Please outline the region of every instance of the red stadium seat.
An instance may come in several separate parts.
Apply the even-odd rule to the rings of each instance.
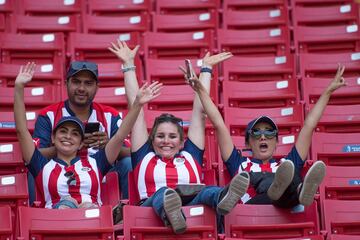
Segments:
[[[135,31],[142,32],[149,30],[149,25],[148,21],[149,15],[144,13],[140,15],[128,16],[103,16],[83,15],[83,21],[84,33],[94,33],[98,34],[109,33],[126,33]]]
[[[30,61],[34,61],[38,64],[46,64],[59,62],[59,63],[63,64],[65,55],[64,54],[64,46],[65,46],[63,33],[37,34],[30,34],[22,35],[16,34],[4,33],[0,35],[0,43],[2,54],[2,63],[16,63],[25,64]]]
[[[360,132],[360,105],[331,105],[326,107],[319,122],[317,126],[316,131],[326,132],[339,133],[349,133]],[[310,105],[310,111],[313,107],[313,105]]]
[[[5,143],[15,141],[19,140],[17,138],[15,127],[14,115],[13,111],[9,111],[11,112],[0,112],[0,142]],[[38,113],[29,111],[30,112],[26,112],[27,124],[27,126],[31,133],[33,132],[37,115],[37,114]]]
[[[334,105],[360,104],[360,98],[359,94],[360,90],[360,78],[354,77],[347,77],[346,80],[347,86],[339,89],[332,93],[330,100],[329,99],[329,104]],[[302,80],[303,92],[304,100],[306,104],[315,104],[332,79],[314,78],[310,78],[304,77]]]
[[[0,32],[4,32],[5,30],[6,25],[5,22],[5,15],[0,13]]]
[[[27,111],[34,111],[39,110],[46,106],[57,102],[61,100],[61,88],[57,86],[53,86],[49,85],[50,86],[38,87],[26,87],[24,91],[24,99]],[[0,102],[2,102],[0,109],[0,111],[13,111],[14,95],[14,88],[4,87],[0,87]]]
[[[282,6],[286,6],[287,2],[288,1],[282,0],[264,0],[260,1],[256,0],[244,0],[240,1],[236,0],[224,0],[223,3],[224,9],[242,10],[247,9],[257,10],[262,9],[272,9],[276,7]]]
[[[310,236],[295,238],[281,238],[281,240],[324,240],[323,236],[319,235],[315,235],[317,236]],[[252,238],[230,238],[226,237],[223,239],[228,240],[249,240]],[[265,240],[267,239],[257,238],[255,239],[258,240]],[[353,239],[348,239],[351,240]],[[272,237],[271,239],[273,239]],[[346,237],[345,239],[347,239]]]
[[[284,26],[288,24],[288,17],[287,8],[284,6],[280,6],[275,8],[267,10],[240,10],[236,11],[232,10],[225,10],[223,14],[223,29],[247,29],[272,28],[278,28]]]
[[[322,6],[335,5],[340,3],[338,2],[351,2],[346,0],[345,1],[333,0],[293,0],[295,1],[291,1],[294,5],[307,6]]]
[[[63,210],[39,208],[21,207],[19,209],[19,217],[20,237],[25,240],[29,240],[35,238],[50,238],[55,239],[53,238],[63,239],[67,237],[71,237],[71,239],[114,239],[114,230],[112,220],[112,211],[110,206],[102,206],[104,207],[92,209],[63,209]]]
[[[9,13],[14,11],[15,3],[15,1],[7,0],[9,1],[4,0],[6,1],[2,1],[0,5],[0,12],[5,13]]]
[[[312,53],[321,52],[325,53],[348,52],[355,52],[360,50],[360,35],[358,31],[358,24],[352,25],[330,26],[320,26],[316,27],[300,26],[294,28],[294,33],[295,45],[297,52],[302,53]]]
[[[360,66],[360,52],[351,53],[321,54],[317,53],[309,54],[300,54],[300,69],[301,77],[313,77],[326,78],[333,79],[336,73],[338,63],[345,65],[346,71],[345,69],[344,76],[346,78],[356,76],[354,77],[359,77]]]
[[[0,222],[0,239],[14,239],[13,237],[13,233],[11,215],[11,211],[9,206],[3,206],[1,207],[0,208],[0,215],[2,216],[2,220]]]
[[[73,15],[63,16],[36,16],[16,15],[11,16],[11,27],[13,33],[45,33],[62,32],[66,33],[71,32],[77,32],[81,31],[80,26],[80,22],[77,16]]]
[[[25,167],[24,163],[22,159],[22,155],[20,147],[18,142],[9,142],[5,143],[0,143],[0,175],[3,175],[16,173],[25,172]]]
[[[289,80],[275,81],[260,82],[246,82],[224,81],[222,83],[224,106],[229,107],[244,107],[255,108],[278,107],[284,107],[293,105],[299,103],[299,98],[300,96],[297,85],[297,81],[293,79]]]
[[[107,48],[111,46],[110,42],[116,43],[117,40],[125,41],[131,49],[140,43],[140,34],[135,32],[130,33],[118,34],[94,34],[74,33],[70,33],[68,40],[67,49],[67,55],[73,60],[84,60],[93,61],[97,63],[110,62],[120,62],[120,60],[111,52]],[[91,41],[88,40],[91,39]]]
[[[205,124],[205,149],[203,163],[203,169],[210,169],[217,168],[217,150],[218,148],[213,127],[208,120]],[[176,110],[166,111],[166,112],[170,113],[183,120],[182,125],[186,133],[191,122],[192,110]],[[160,116],[165,111],[163,110],[158,111],[156,110],[145,110],[145,118],[147,125],[148,131],[152,127],[156,117]]]
[[[231,135],[245,135],[245,129],[248,123],[254,119],[263,115],[271,117],[275,122],[278,126],[280,134],[296,134],[301,130],[304,120],[303,105],[295,105],[291,106],[283,108],[263,108],[259,109],[249,108],[240,108],[224,107],[224,116],[225,122],[228,127],[230,131]]]
[[[103,104],[108,105],[120,111],[126,111],[127,113],[128,106],[127,108],[128,104],[127,99],[125,93],[125,89],[126,88],[118,86],[120,87],[99,87],[99,88],[96,94],[94,101]]]
[[[120,190],[117,172],[113,171],[112,172],[108,172],[104,178],[103,179],[101,187],[101,198],[103,205],[109,205],[114,206],[118,205],[118,204],[120,200]]]
[[[57,62],[53,63],[43,64],[36,62],[35,72],[32,81],[27,84],[27,87],[34,87],[36,86],[41,87],[50,86],[57,87],[62,85],[63,79],[63,67],[62,62]],[[7,87],[13,87],[16,78],[19,72],[21,66],[20,64],[16,64],[0,63],[0,86]]]
[[[338,1],[334,4],[325,4],[318,6],[308,6],[298,5],[294,7],[293,14],[293,21],[295,26],[305,25],[308,26],[318,26],[341,25],[349,25],[356,24],[359,18],[358,15],[358,7],[355,2],[347,1]]]
[[[131,15],[137,15],[151,10],[151,1],[149,0],[113,0],[90,0],[88,1],[89,13],[92,15],[114,15],[112,16],[126,15],[130,16]]]
[[[327,165],[332,166],[360,166],[360,146],[359,133],[314,133],[312,141],[312,145],[311,149],[312,155],[311,159],[318,159],[324,161]]]
[[[50,1],[42,0],[38,1],[24,0],[20,0],[18,5],[19,9],[18,11],[23,14],[30,15],[49,15],[47,16],[54,15],[67,15],[78,14],[82,13],[83,9],[85,10],[85,6],[83,1],[61,0],[54,0]]]
[[[146,80],[152,82],[157,81],[161,82],[165,85],[184,85],[185,83],[184,77],[183,73],[179,70],[179,66],[185,66],[184,60],[170,59],[172,60],[158,59],[147,59],[146,63]],[[210,94],[214,102],[217,103],[218,101],[218,83],[217,72],[214,68],[213,77],[211,83],[211,87]],[[199,68],[197,68],[201,66],[201,61],[199,60],[191,59],[195,72],[199,75]],[[173,97],[175,98],[180,92],[175,92]]]
[[[170,33],[148,32],[144,33],[144,40],[145,58],[170,59],[175,59],[196,58],[200,58],[204,57],[206,53],[214,48],[214,32],[210,30],[193,32],[179,33]]]
[[[181,1],[173,0],[157,0],[155,4],[156,6],[156,13],[159,14],[177,14],[198,13],[202,13],[207,12],[210,10],[217,10],[220,4],[220,0],[210,0],[206,1],[200,0],[185,0]]]
[[[217,11],[211,11],[209,12],[198,13],[193,14],[173,15],[168,15],[154,14],[153,19],[153,32],[184,32],[203,31],[209,29],[216,29],[218,25],[217,22]]]
[[[233,57],[223,63],[223,74],[224,78],[230,81],[240,81],[244,82],[255,81],[281,81],[285,80],[292,81],[295,79],[295,62],[294,57],[291,53],[291,55],[280,56],[274,57]]]
[[[290,53],[290,34],[289,30],[287,26],[283,26],[279,28],[267,29],[243,30],[230,30],[218,29],[217,35],[218,39],[218,48],[222,51],[230,51],[233,55],[242,56],[281,56],[286,55]]]
[[[358,239],[360,236],[360,211],[359,207],[360,201],[348,201],[328,200],[324,200],[323,204],[324,208],[324,212],[323,212],[325,224],[325,230],[328,235],[332,234],[351,235],[357,235]]]
[[[355,235],[348,235],[336,234],[333,234],[329,235],[329,240],[358,240],[359,236]]]
[[[227,237],[240,238],[263,239],[279,239],[298,238],[307,239],[313,236],[320,235],[319,217],[318,215],[316,202],[306,208],[298,211],[277,208],[271,205],[253,205],[239,204],[224,218],[225,234]]]

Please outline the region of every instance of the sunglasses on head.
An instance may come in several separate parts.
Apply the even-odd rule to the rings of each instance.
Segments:
[[[69,186],[75,186],[76,184],[76,180],[74,172],[70,171],[69,172],[65,172],[64,176],[68,178],[67,183]]]
[[[277,130],[264,130],[252,129],[254,130],[249,130],[249,132],[250,136],[256,139],[260,139],[263,134],[267,139],[271,139],[277,136]]]
[[[180,118],[178,118],[171,114],[164,114],[160,115],[161,116],[155,118],[155,123],[157,123],[170,122],[177,124],[181,126],[183,126],[183,120]]]
[[[97,69],[97,64],[90,62],[73,62],[71,65],[74,70],[79,70],[84,69],[84,65],[85,67],[85,68],[93,71],[97,71],[98,67]]]

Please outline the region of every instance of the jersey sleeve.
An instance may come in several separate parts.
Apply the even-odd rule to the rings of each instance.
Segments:
[[[122,120],[119,114],[117,115],[113,115],[111,118],[111,130],[110,137],[113,137],[116,133],[119,128],[120,124],[121,124]]]
[[[47,116],[39,115],[36,121],[33,135],[33,139],[37,142],[36,146],[40,148],[46,148],[51,146],[52,145],[51,140],[52,130],[52,126],[50,120]]]
[[[28,165],[27,166],[28,169],[31,173],[34,178],[36,178],[48,161],[40,152],[36,147]]]
[[[292,161],[293,162],[296,169],[300,171],[301,171],[302,167],[303,168],[305,161],[302,160],[295,146],[293,146],[291,150],[287,156],[285,158]]]
[[[242,156],[241,151],[240,151],[234,146],[233,150],[228,160],[224,162],[227,169],[231,177],[235,176],[238,172],[239,168],[244,161],[246,161],[246,158]]]
[[[112,167],[113,166],[109,163],[104,149],[101,149],[93,155],[92,156],[96,161],[99,169],[103,175],[104,177]]]
[[[131,152],[131,156],[132,166],[134,170],[137,165],[138,163],[142,161],[146,154],[152,151],[154,151],[150,142],[151,141],[147,141],[146,143],[135,152]]]
[[[199,149],[189,138],[185,141],[183,150],[184,150],[190,153],[200,165],[201,166],[202,166],[203,160],[204,150]]]

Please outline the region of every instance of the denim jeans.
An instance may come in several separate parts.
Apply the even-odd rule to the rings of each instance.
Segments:
[[[132,169],[131,157],[124,157],[116,162],[114,166],[110,171],[116,171],[118,175],[119,187],[120,185],[122,195],[121,198],[124,199],[128,199],[128,173],[133,170]]]
[[[190,202],[185,205],[188,206],[201,204],[206,205],[214,209],[216,209],[217,205],[219,201],[220,195],[223,189],[222,187],[212,186],[207,186],[200,191]],[[164,212],[164,207],[163,209],[164,201],[164,196],[165,190],[169,188],[167,187],[163,187],[159,189],[152,195],[152,196],[144,201],[141,205],[141,206],[152,207],[157,215],[163,220]]]

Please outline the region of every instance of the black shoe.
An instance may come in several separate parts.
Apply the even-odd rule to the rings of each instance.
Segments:
[[[224,188],[223,192],[221,195],[220,200],[217,206],[217,212],[221,215],[225,215],[227,214],[234,208],[241,198],[246,192],[248,188],[249,184],[249,174],[246,172],[242,172],[233,177],[228,187]]]
[[[116,224],[122,223],[123,217],[123,208],[125,204],[121,202],[119,204],[114,207],[113,207],[112,211],[113,217],[113,222],[114,226]]]
[[[299,203],[305,206],[311,205],[314,199],[316,192],[324,177],[326,172],[326,168],[325,164],[321,161],[316,161],[310,168],[304,178],[304,179],[301,190],[299,194]]]
[[[289,160],[284,160],[277,169],[275,173],[275,177],[267,192],[267,194],[271,200],[275,201],[279,199],[284,193],[293,180],[294,174],[294,166],[293,162]]]
[[[166,189],[164,195],[164,209],[166,217],[172,228],[175,234],[180,234],[186,231],[186,227],[187,229],[185,217],[183,215],[181,210],[182,202],[180,197],[176,191],[172,189]]]

